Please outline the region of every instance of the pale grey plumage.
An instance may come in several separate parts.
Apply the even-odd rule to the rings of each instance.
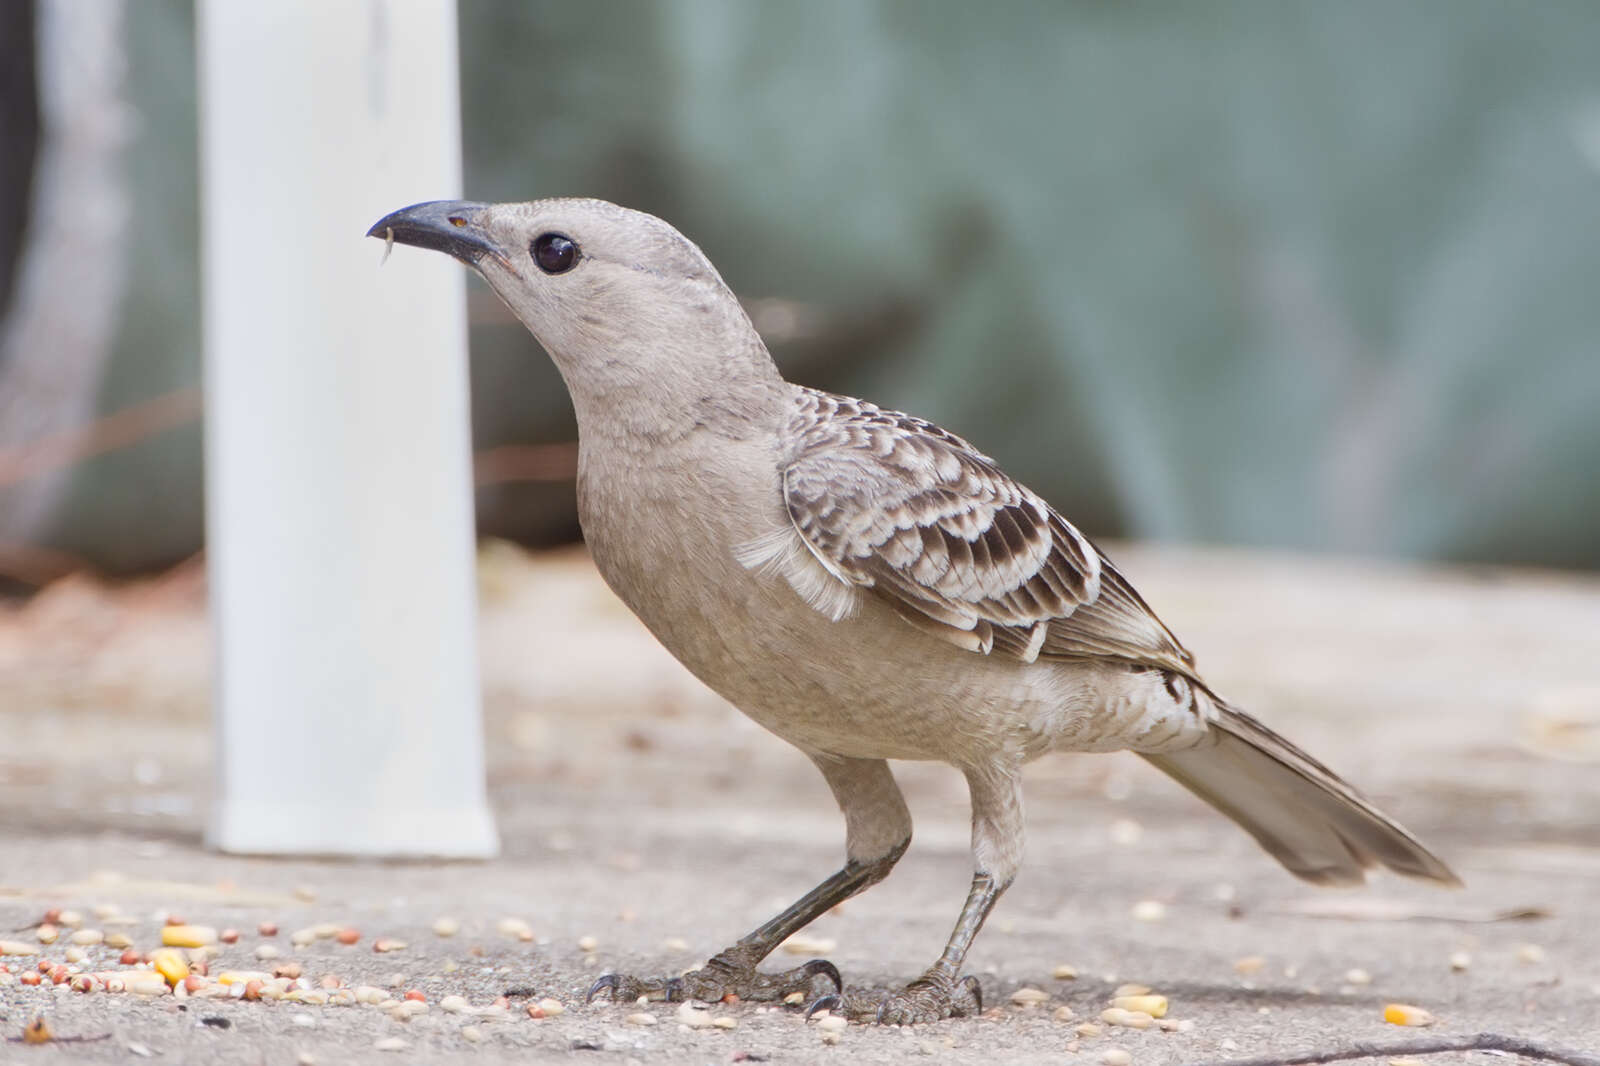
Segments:
[[[966,775],[973,799],[974,887],[943,957],[909,988],[872,1002],[884,1020],[919,1021],[952,1013],[965,993],[956,976],[967,946],[1021,861],[1021,763],[1051,750],[1135,750],[1234,819],[1298,876],[1322,883],[1357,883],[1372,865],[1451,884],[1455,876],[1405,831],[1323,766],[1209,691],[1189,654],[1104,555],[1063,517],[964,440],[924,420],[784,382],[733,295],[698,248],[662,221],[595,200],[553,200],[511,205],[425,204],[394,213],[371,232],[451,253],[474,266],[550,352],[572,396],[580,427],[579,510],[595,563],[612,588],[687,667],[756,721],[806,751],[826,777],[847,818],[847,867],[689,978],[652,982],[607,976],[616,993],[779,994],[816,974],[756,975],[755,962],[827,906],[884,876],[910,840],[910,821],[885,759],[940,759]],[[571,258],[545,263],[536,237],[571,244]]]

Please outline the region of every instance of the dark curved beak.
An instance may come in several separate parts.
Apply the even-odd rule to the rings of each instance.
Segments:
[[[476,266],[484,256],[491,256],[504,263],[507,257],[480,223],[489,205],[475,202],[441,200],[416,204],[396,211],[379,220],[368,232],[367,236],[443,252],[469,265]]]

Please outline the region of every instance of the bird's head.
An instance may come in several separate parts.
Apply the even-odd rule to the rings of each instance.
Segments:
[[[589,395],[614,401],[631,389],[690,393],[746,376],[777,380],[776,370],[738,301],[700,249],[670,225],[653,216],[595,199],[550,199],[519,203],[491,204],[433,200],[389,213],[368,231],[369,236],[444,252],[476,270],[553,357],[577,402]]]

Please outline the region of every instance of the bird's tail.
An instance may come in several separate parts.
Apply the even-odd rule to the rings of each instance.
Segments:
[[[1147,754],[1143,757],[1239,824],[1295,876],[1322,885],[1362,884],[1367,870],[1379,864],[1405,876],[1459,886],[1461,880],[1409,832],[1370,803],[1341,778],[1250,715],[1218,702],[1210,737],[1198,747],[1174,753]]]

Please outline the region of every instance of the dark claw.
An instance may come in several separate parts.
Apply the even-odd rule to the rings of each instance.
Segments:
[[[599,992],[606,989],[610,989],[614,1000],[619,981],[618,975],[614,973],[605,973],[595,980],[588,991],[586,998],[586,1004],[591,1003]]]
[[[958,987],[965,987],[969,990],[974,1002],[976,1009],[975,1013],[980,1016],[983,1012],[983,1000],[980,981],[973,975],[968,973],[958,980]]]
[[[807,1007],[804,1020],[808,1021],[816,1014],[825,1010],[839,1009],[842,1005],[841,995],[836,994],[828,994],[817,998]]]
[[[801,968],[809,978],[813,978],[819,975],[826,976],[835,986],[836,993],[842,993],[843,988],[842,977],[836,966],[826,959],[819,958],[810,960]]]
[[[667,980],[664,984],[664,998],[666,1002],[671,1002],[683,992],[683,980],[679,977],[674,977]]]

